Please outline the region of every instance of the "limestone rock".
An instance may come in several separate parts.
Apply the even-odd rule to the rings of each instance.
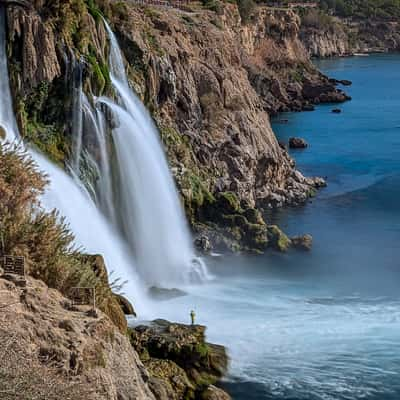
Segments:
[[[0,374],[5,378],[0,381],[0,390],[5,393],[19,387],[27,397],[35,397],[39,392],[44,399],[57,400],[65,397],[66,392],[70,398],[79,398],[83,396],[89,400],[154,400],[154,396],[144,378],[145,374],[142,364],[126,336],[119,331],[105,314],[98,310],[98,318],[89,317],[83,310],[68,310],[62,306],[68,302],[58,291],[48,288],[43,282],[27,277],[28,283],[22,298],[20,288],[0,277],[0,304],[11,304],[1,310],[3,319],[0,328],[0,347],[10,349],[0,364]]]
[[[308,251],[310,251],[312,248],[313,243],[313,239],[311,235],[305,234],[305,235],[293,237],[291,239],[292,246],[297,249]]]

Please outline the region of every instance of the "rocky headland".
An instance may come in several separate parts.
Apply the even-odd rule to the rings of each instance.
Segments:
[[[303,204],[317,189],[325,184],[321,178],[305,178],[298,170],[285,149],[280,147],[271,128],[269,115],[282,111],[310,109],[313,104],[324,102],[343,102],[349,97],[314,67],[300,38],[301,18],[292,10],[274,10],[257,6],[249,22],[243,22],[237,5],[221,3],[217,9],[211,10],[196,3],[182,10],[140,6],[129,1],[54,1],[49,5],[44,1],[36,0],[28,8],[11,2],[7,9],[8,49],[11,84],[19,127],[26,141],[33,143],[60,165],[64,165],[71,158],[73,86],[81,72],[85,91],[96,96],[105,94],[113,97],[107,65],[108,45],[102,15],[108,20],[116,33],[126,58],[131,83],[146,104],[159,128],[168,158],[189,220],[197,236],[206,236],[214,249],[229,251],[246,250],[261,252],[277,241],[269,240],[275,228],[267,232],[268,221],[264,221],[262,209]]]

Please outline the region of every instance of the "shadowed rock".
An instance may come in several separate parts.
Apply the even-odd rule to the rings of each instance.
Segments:
[[[306,141],[302,138],[295,137],[291,137],[289,140],[289,147],[292,149],[303,149],[308,147],[308,145]]]
[[[291,238],[292,246],[297,249],[306,251],[310,251],[312,249],[313,239],[311,235],[307,234],[300,236],[298,236]]]

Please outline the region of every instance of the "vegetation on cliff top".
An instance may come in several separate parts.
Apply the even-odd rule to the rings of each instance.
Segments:
[[[323,10],[334,12],[337,15],[343,17],[370,18],[383,18],[400,17],[400,0],[320,0],[320,5]]]

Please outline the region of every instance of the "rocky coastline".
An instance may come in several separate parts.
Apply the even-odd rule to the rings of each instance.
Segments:
[[[308,26],[303,24],[300,33],[300,37],[310,57],[320,58],[333,57],[342,57],[351,56],[359,54],[365,54],[398,52],[400,49],[400,22],[395,19],[388,20],[380,18],[349,18],[329,17],[330,22],[322,26]]]
[[[116,33],[125,54],[131,83],[146,104],[159,128],[168,158],[191,226],[199,237],[206,235],[215,246],[230,251],[251,251],[262,252],[271,247],[265,227],[268,221],[258,225],[246,216],[269,208],[303,204],[324,184],[323,179],[303,177],[284,148],[280,147],[271,128],[269,116],[282,111],[312,109],[312,105],[324,102],[341,102],[349,99],[347,95],[313,66],[299,36],[301,24],[300,16],[289,10],[271,10],[265,7],[257,7],[250,23],[244,23],[236,5],[224,4],[216,11],[195,5],[185,11],[174,9],[162,12],[156,7],[142,7],[127,1],[117,3],[107,0],[88,2],[71,0],[63,6],[57,0],[50,9],[41,1],[35,1],[30,9],[11,4],[7,9],[9,62],[11,84],[19,127],[25,140],[38,147],[61,166],[69,161],[73,141],[71,119],[73,102],[73,83],[79,70],[83,70],[83,87],[94,96],[105,94],[112,97],[108,83],[110,79],[106,66],[108,49],[105,30],[101,20],[103,14]],[[225,197],[240,205],[220,213]]]

